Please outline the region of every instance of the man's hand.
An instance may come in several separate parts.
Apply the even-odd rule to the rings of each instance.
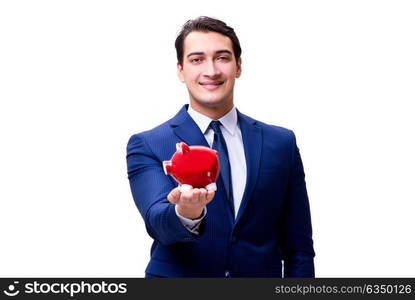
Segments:
[[[215,192],[211,190],[208,191],[204,188],[195,188],[185,192],[181,193],[178,187],[171,191],[167,197],[168,201],[173,204],[176,204],[177,208],[177,211],[182,217],[190,219],[196,219],[200,217],[203,211],[205,206],[214,198]]]

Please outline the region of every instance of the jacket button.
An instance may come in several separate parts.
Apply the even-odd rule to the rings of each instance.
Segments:
[[[225,271],[225,277],[230,277],[230,272],[229,271]]]

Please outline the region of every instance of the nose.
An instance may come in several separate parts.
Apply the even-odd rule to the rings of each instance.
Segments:
[[[213,60],[207,60],[205,65],[205,69],[204,70],[203,75],[210,77],[214,77],[219,75],[221,71],[220,70]]]

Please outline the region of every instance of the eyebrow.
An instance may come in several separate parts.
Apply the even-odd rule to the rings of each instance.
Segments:
[[[224,50],[219,50],[215,51],[215,54],[221,54],[223,53],[232,54],[232,52],[226,49],[222,49]],[[193,55],[202,55],[206,53],[202,52],[193,52],[191,53],[190,53],[186,56],[189,57]]]

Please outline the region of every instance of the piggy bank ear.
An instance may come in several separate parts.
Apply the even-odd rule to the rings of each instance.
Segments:
[[[176,150],[181,153],[185,153],[190,151],[190,149],[189,147],[186,143],[182,142],[181,142],[176,144]]]

